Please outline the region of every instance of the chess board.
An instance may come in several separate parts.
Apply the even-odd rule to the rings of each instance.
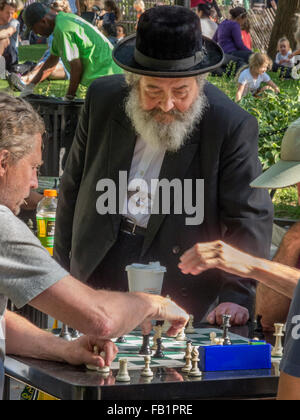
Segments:
[[[142,336],[140,332],[134,332],[129,335],[125,336],[126,342],[124,343],[116,343],[119,350],[117,357],[110,368],[115,369],[119,369],[119,358],[128,358],[128,370],[142,370],[145,364],[143,355],[139,355],[139,351],[142,345]],[[174,338],[163,336],[162,339],[164,358],[160,359],[152,358],[151,363],[151,367],[182,368],[185,364],[184,359],[186,347],[186,341],[178,341]],[[187,334],[187,339],[192,341],[192,346],[210,346],[210,333],[215,332],[220,339],[223,334],[223,330],[212,328],[207,328],[205,329],[196,329],[196,334]],[[233,345],[250,343],[248,339],[233,333],[229,333]],[[152,337],[150,338],[150,347],[153,343]],[[155,351],[153,351],[154,356]]]

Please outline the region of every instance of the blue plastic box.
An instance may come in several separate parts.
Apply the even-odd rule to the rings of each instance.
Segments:
[[[267,344],[254,345],[252,344],[224,346],[212,346],[200,347],[198,348],[200,360],[199,365],[199,369],[204,372],[224,371],[235,370],[246,370],[267,369],[271,369],[272,365],[271,358],[271,352],[272,348],[271,345],[266,343]]]

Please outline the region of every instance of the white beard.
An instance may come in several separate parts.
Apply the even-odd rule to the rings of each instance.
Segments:
[[[199,94],[196,100],[187,111],[181,112],[175,109],[165,113],[159,109],[155,109],[148,111],[143,110],[140,104],[139,89],[137,85],[132,86],[125,105],[126,114],[130,119],[138,135],[155,150],[166,150],[172,152],[178,151],[189,137],[197,124],[201,119],[208,104],[207,98],[203,92],[203,84],[199,88]],[[167,123],[160,123],[155,118],[156,115],[171,115],[175,117],[174,121]]]

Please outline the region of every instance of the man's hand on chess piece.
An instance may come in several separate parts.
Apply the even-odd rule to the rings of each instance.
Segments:
[[[217,268],[226,272],[242,277],[251,277],[251,275],[255,266],[255,262],[256,258],[250,255],[236,249],[228,245],[221,241],[216,241],[209,243],[199,243],[189,250],[180,258],[181,262],[178,266],[184,274],[198,275],[209,269]]]
[[[147,335],[151,332],[152,328],[151,320],[164,321],[168,321],[171,325],[170,329],[167,331],[167,335],[172,336],[176,336],[186,325],[189,319],[189,315],[181,308],[174,302],[170,299],[164,298],[160,296],[153,295],[149,295],[149,299],[150,298],[155,309],[155,313],[149,318],[144,321],[141,325],[143,335]]]
[[[102,340],[89,336],[83,336],[78,339],[74,341],[69,342],[61,340],[65,348],[63,351],[63,360],[70,364],[75,365],[82,365],[80,364],[93,365],[102,368],[105,366],[110,366],[113,361],[118,353],[118,349],[116,345],[112,342],[108,340]],[[99,350],[99,354],[94,354],[94,348],[96,345]],[[101,355],[102,352],[103,358]]]
[[[234,303],[227,302],[219,305],[208,315],[207,320],[211,325],[222,325],[223,322],[222,315],[226,314],[231,315],[230,322],[232,326],[240,326],[244,325],[248,322],[249,318],[249,313],[247,309],[239,305]]]

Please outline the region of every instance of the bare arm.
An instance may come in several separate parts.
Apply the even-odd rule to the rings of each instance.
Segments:
[[[96,336],[100,338],[107,339],[118,337],[130,332],[139,325],[146,323],[148,329],[145,333],[150,331],[149,320],[168,320],[172,325],[170,331],[170,335],[181,330],[188,320],[188,315],[170,300],[157,296],[139,293],[125,293],[106,291],[102,290],[96,291],[83,284],[70,276],[67,276],[42,293],[30,302],[30,305],[41,311],[50,315],[88,335]]]
[[[240,251],[228,245],[221,241],[217,241],[210,243],[201,243],[197,244],[183,255],[179,267],[184,274],[188,274],[197,275],[211,268],[217,268],[238,276],[257,280],[266,286],[271,288],[278,293],[290,299],[293,297],[294,291],[300,278],[300,271],[294,268],[281,264],[267,260],[254,257],[249,254]]]
[[[238,85],[238,89],[236,95],[236,102],[239,102],[241,99],[243,95],[245,89],[245,85],[240,83]]]
[[[45,62],[38,73],[33,79],[31,83],[35,85],[41,82],[49,77],[56,67],[59,61],[59,57],[58,56],[50,55],[50,56]]]
[[[68,342],[56,337],[52,334],[38,328],[22,317],[10,311],[6,311],[5,315],[6,329],[6,353],[21,356],[53,361],[64,362],[76,365],[84,363],[91,364],[101,367],[105,365],[110,366],[116,355],[117,349],[112,342],[99,340],[86,336],[72,342]],[[99,355],[94,355],[93,348],[96,344],[101,350],[105,352],[106,356],[104,361]]]
[[[285,322],[287,318],[288,312],[290,307],[291,299],[280,294],[260,283],[257,290],[257,298],[256,302],[257,312],[263,316],[262,320],[262,324],[265,329],[272,329],[275,322]],[[285,235],[273,261],[279,263],[284,264],[290,267],[296,267],[300,256],[300,223],[296,223]]]
[[[278,395],[277,399],[280,400],[300,400],[300,378],[294,377],[281,372],[281,374],[279,384]]]
[[[83,72],[83,68],[82,63],[80,59],[76,59],[70,62],[71,69],[70,74],[70,82],[68,90],[67,95],[71,96],[75,96],[82,77]]]
[[[10,28],[0,30],[0,40],[4,39],[9,38],[16,32],[16,28],[15,28],[11,26],[12,27],[8,27]]]

